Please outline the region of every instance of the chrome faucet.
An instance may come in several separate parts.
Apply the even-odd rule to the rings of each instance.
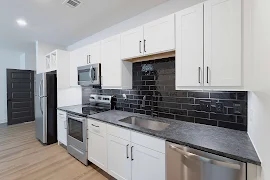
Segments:
[[[145,106],[146,95],[144,95],[142,101],[141,108],[144,108]]]
[[[154,104],[153,100],[154,98],[152,94],[151,97],[151,116],[154,117],[159,115],[156,113],[154,113]],[[144,108],[145,107],[146,95],[144,95],[142,101],[141,108]]]

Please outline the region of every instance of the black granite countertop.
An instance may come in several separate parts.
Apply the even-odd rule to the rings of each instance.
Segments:
[[[88,105],[72,105],[74,106],[70,106],[60,107],[57,109],[62,110],[66,112],[74,114],[80,116],[87,117],[88,115],[83,113],[83,107],[85,107]]]
[[[260,159],[259,158],[247,133],[245,132],[239,131],[223,128],[205,125],[197,124],[181,121],[172,120],[163,118],[153,118],[150,116],[120,111],[114,110],[104,112],[92,115],[88,115],[87,117],[133,130],[161,138],[166,140],[172,142],[187,146],[204,151],[218,155],[233,159],[252,164],[261,165]],[[118,121],[130,116],[134,116],[145,117],[149,119],[166,123],[170,124],[165,130],[161,131],[156,131],[143,128],[129,124]],[[79,110],[83,105],[76,105],[78,106],[62,107],[57,109],[79,115],[86,116],[82,114],[81,115]]]

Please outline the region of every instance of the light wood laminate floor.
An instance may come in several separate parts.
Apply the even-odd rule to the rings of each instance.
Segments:
[[[0,180],[50,180],[102,180],[113,179],[97,167],[92,165],[86,167],[67,153],[66,149],[56,144],[45,146],[35,139],[35,123],[26,123],[28,124],[23,124],[4,127],[5,126],[0,126]]]

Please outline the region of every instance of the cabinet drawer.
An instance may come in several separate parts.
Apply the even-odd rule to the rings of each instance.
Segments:
[[[120,138],[123,139],[130,141],[130,130],[124,129],[125,128],[118,127],[111,125],[107,125],[108,134],[111,134],[112,135]]]
[[[160,139],[150,136],[140,133],[131,131],[131,142],[148,148],[162,153],[165,153],[165,140]]]
[[[97,134],[103,137],[107,136],[106,135],[106,128],[107,130],[106,126],[107,126],[106,124],[92,119],[88,119],[88,130],[93,133]]]
[[[57,110],[57,115],[58,117],[62,117],[66,118],[67,114],[67,113],[63,111]]]
[[[67,113],[66,112],[57,110],[57,119],[62,121],[66,121],[67,119]]]

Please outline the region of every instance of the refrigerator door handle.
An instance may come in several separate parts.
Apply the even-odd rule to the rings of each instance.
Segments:
[[[40,109],[43,116],[43,114],[42,101],[42,97],[39,97],[40,99],[39,103],[40,101]]]
[[[41,89],[43,81],[43,78],[40,82],[39,87],[39,97],[41,98],[42,97],[41,94]]]
[[[222,161],[211,159],[201,156],[188,152],[185,151],[173,145],[168,146],[173,150],[181,154],[185,157],[185,158],[190,159],[188,158],[201,161],[207,163],[215,165],[224,167],[232,169],[239,170],[241,169],[241,166],[238,164]]]

